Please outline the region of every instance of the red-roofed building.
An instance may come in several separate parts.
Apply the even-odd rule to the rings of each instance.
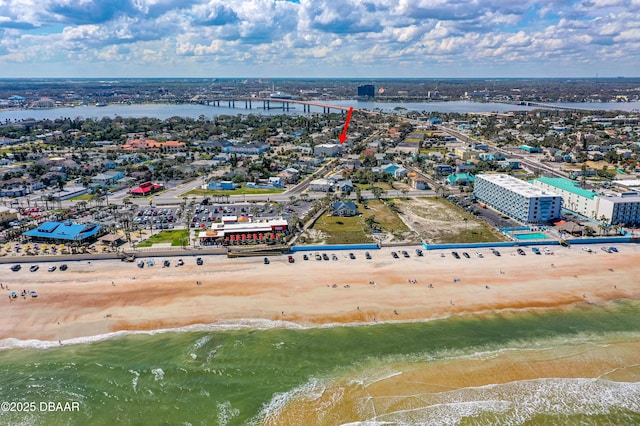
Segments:
[[[163,189],[163,185],[153,183],[149,181],[140,184],[137,188],[134,188],[129,191],[130,194],[136,196],[144,196],[155,192]]]
[[[163,151],[168,153],[185,151],[187,148],[186,143],[177,141],[172,141],[160,142],[149,139],[130,139],[122,147],[123,150],[130,151]]]

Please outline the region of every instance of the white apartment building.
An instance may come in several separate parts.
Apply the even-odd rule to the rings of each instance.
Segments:
[[[563,197],[563,208],[594,220],[600,221],[604,219],[610,224],[616,224],[635,225],[640,224],[640,195],[634,191],[627,191],[620,194],[605,196],[580,188],[576,182],[562,178],[551,178],[545,177],[534,180],[534,185],[548,191],[557,193]]]
[[[313,151],[315,156],[335,156],[339,154],[342,150],[342,146],[338,144],[319,144],[314,147]]]
[[[600,196],[596,197],[597,201],[597,210],[595,219],[599,220],[604,217],[610,224],[614,224],[636,225],[640,224],[640,195],[634,191],[627,193],[623,193],[618,196]]]
[[[531,184],[508,175],[500,174],[482,174],[476,176],[474,184],[474,197],[510,217],[524,223],[529,223],[533,224],[544,223],[561,218],[562,197],[558,194],[541,189]]]
[[[595,218],[597,199],[597,193],[581,188],[576,181],[563,178],[542,177],[534,180],[533,185],[546,191],[555,193],[561,196],[563,200],[563,208],[588,218]]]

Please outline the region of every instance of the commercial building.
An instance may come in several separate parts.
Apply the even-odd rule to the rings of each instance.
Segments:
[[[359,85],[357,89],[357,96],[360,97],[366,97],[371,98],[375,97],[375,86],[371,84],[367,84],[363,85]]]
[[[555,193],[544,190],[531,184],[510,176],[502,174],[484,174],[476,176],[474,184],[474,195],[478,200],[483,202],[495,209],[521,222],[534,224],[547,223],[561,217],[562,197]]]
[[[240,241],[257,243],[266,242],[280,239],[282,235],[288,232],[288,223],[286,219],[279,218],[275,219],[253,220],[246,216],[223,216],[221,222],[212,224],[211,228],[199,233],[198,238],[201,245],[224,244],[229,244],[235,241]]]
[[[83,243],[95,240],[101,233],[103,229],[101,225],[93,224],[89,224],[73,223],[69,221],[65,222],[45,222],[41,224],[36,228],[25,232],[22,235],[32,240],[53,243],[68,243],[72,242]]]

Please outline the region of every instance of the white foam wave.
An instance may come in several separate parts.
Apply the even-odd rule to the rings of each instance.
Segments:
[[[164,379],[164,375],[165,375],[164,371],[160,368],[155,368],[157,369],[152,369],[151,372],[153,374],[155,382],[156,381],[160,381]]]
[[[594,415],[606,415],[614,409],[635,412],[640,411],[640,383],[614,382],[604,380],[590,379],[545,378],[466,388],[435,394],[431,393],[422,395],[424,406],[378,414],[365,421],[380,422],[391,422],[395,424],[455,425],[479,416],[503,424],[524,424],[542,413],[549,416]],[[381,406],[384,401],[377,401]],[[388,398],[402,398],[402,396]]]
[[[223,403],[217,403],[217,415],[218,425],[222,426],[226,426],[232,419],[240,414],[240,410],[232,407],[230,401],[226,401]]]
[[[132,380],[132,384],[134,392],[135,393],[137,393],[137,387],[140,376],[140,374],[138,371],[134,370],[129,370],[130,373],[134,374],[134,376]]]
[[[296,398],[304,396],[304,398],[314,400],[320,398],[326,389],[324,382],[316,378],[312,378],[306,383],[299,387],[287,392],[279,393],[275,393],[272,397],[271,401],[263,406],[259,413],[247,423],[251,425],[266,424],[278,424],[277,420],[282,413],[287,404]]]

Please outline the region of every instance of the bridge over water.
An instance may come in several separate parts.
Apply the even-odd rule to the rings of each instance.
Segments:
[[[351,107],[327,104],[321,102],[282,98],[269,98],[247,97],[237,97],[235,98],[217,98],[200,100],[199,103],[212,106],[218,106],[225,105],[231,108],[236,108],[236,103],[241,107],[244,102],[244,109],[253,109],[253,108],[266,110],[277,109],[281,109],[289,112],[291,104],[303,105],[303,112],[311,112],[311,107],[323,108],[323,113],[328,113],[332,110],[347,112]],[[353,108],[353,112],[362,112],[371,114],[376,112],[361,109]]]

